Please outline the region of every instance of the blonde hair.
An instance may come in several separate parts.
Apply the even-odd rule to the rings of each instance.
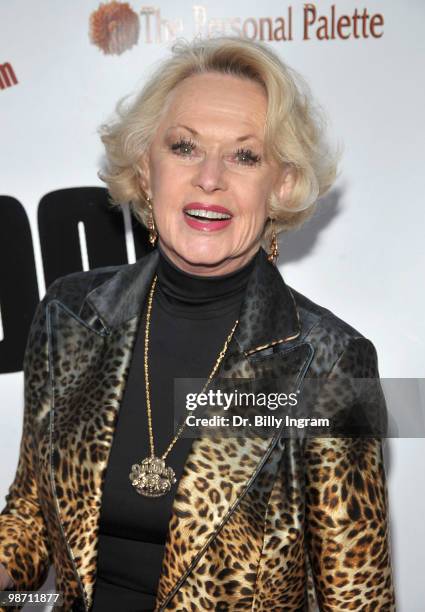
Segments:
[[[263,44],[235,37],[218,37],[213,39],[177,42],[172,49],[172,56],[162,62],[132,103],[121,101],[116,108],[117,118],[100,128],[101,138],[106,150],[106,168],[98,175],[106,183],[114,204],[130,203],[132,211],[141,222],[147,225],[148,213],[147,195],[141,184],[140,170],[138,163],[154,137],[171,92],[185,78],[199,73],[216,72],[251,79],[261,84],[266,91],[268,103],[265,131],[265,142],[266,152],[285,168],[291,168],[295,176],[294,187],[288,199],[281,203],[274,195],[269,202],[269,215],[277,232],[299,226],[312,214],[317,199],[329,189],[336,176],[337,155],[332,152],[325,139],[325,120],[322,112],[314,103],[309,89],[304,80],[272,51]],[[268,222],[265,229],[264,239],[269,236],[270,227]]]

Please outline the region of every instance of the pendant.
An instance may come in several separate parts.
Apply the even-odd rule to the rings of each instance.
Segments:
[[[158,497],[163,495],[170,491],[171,487],[176,481],[174,470],[170,467],[166,467],[164,459],[156,457],[149,457],[144,459],[141,463],[132,465],[131,471],[129,476],[130,480],[138,493],[147,497]]]

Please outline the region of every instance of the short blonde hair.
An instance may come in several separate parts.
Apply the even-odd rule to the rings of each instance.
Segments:
[[[269,216],[273,219],[276,232],[300,226],[312,214],[317,199],[329,189],[335,179],[337,156],[332,152],[325,139],[325,122],[323,113],[314,103],[308,87],[304,80],[272,51],[263,44],[236,37],[219,37],[211,39],[179,42],[172,47],[172,56],[161,63],[132,103],[120,102],[116,108],[117,115],[114,120],[100,127],[101,138],[106,150],[106,168],[98,175],[106,183],[113,202],[119,205],[129,202],[133,213],[147,226],[148,210],[147,194],[141,185],[140,169],[138,163],[154,137],[169,96],[175,87],[184,79],[195,74],[215,72],[251,79],[261,84],[266,91],[268,103],[265,131],[265,149],[283,168],[291,167],[295,176],[295,183],[290,197],[284,202],[279,201],[273,196],[269,202]],[[269,238],[270,223],[266,223],[264,238]]]

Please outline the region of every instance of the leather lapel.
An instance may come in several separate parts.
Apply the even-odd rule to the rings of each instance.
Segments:
[[[261,248],[256,259],[256,264],[249,280],[244,300],[241,307],[239,322],[235,335],[241,349],[245,355],[250,355],[260,350],[293,340],[300,335],[300,321],[294,298],[290,290],[285,283],[277,268],[268,261],[265,251]]]

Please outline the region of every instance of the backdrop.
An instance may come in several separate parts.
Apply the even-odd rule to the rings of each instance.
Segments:
[[[138,89],[161,58],[166,56],[174,39],[227,33],[264,41],[306,78],[329,118],[333,140],[343,145],[343,156],[337,185],[321,204],[316,215],[302,230],[282,237],[280,267],[287,283],[344,319],[373,341],[378,350],[380,371],[393,391],[390,409],[394,437],[386,442],[394,562],[399,610],[406,612],[422,611],[425,594],[423,575],[425,565],[423,472],[425,443],[419,411],[413,415],[404,388],[413,394],[412,405],[417,408],[423,395],[425,327],[424,320],[423,178],[424,106],[423,67],[425,3],[421,0],[352,0],[304,2],[238,0],[195,3],[163,1],[147,6],[144,1],[118,2],[38,0],[37,4],[18,0],[0,5],[0,119],[1,123],[0,244],[0,425],[1,429],[0,488],[1,508],[16,468],[22,423],[23,395],[22,357],[29,325],[36,304],[53,278],[75,270],[136,260],[145,250],[145,234],[128,217],[106,209],[106,196],[97,174],[102,161],[102,149],[96,128],[110,116],[118,99]],[[413,426],[403,431],[403,413]]]

